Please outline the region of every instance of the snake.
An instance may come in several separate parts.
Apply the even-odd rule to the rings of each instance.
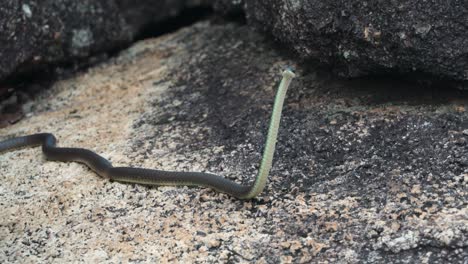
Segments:
[[[254,180],[249,184],[243,185],[221,176],[209,173],[199,172],[190,172],[168,171],[142,168],[126,167],[113,167],[110,161],[96,153],[90,150],[81,148],[71,148],[57,147],[57,139],[52,133],[42,133],[10,138],[0,142],[0,154],[7,151],[11,151],[19,148],[41,146],[43,153],[48,160],[66,162],[76,162],[84,164],[101,177],[114,181],[126,183],[132,183],[145,185],[168,186],[194,186],[210,188],[240,199],[251,199],[257,196],[264,190],[272,164],[282,112],[283,105],[288,88],[295,75],[291,68],[287,68],[282,73],[282,79],[277,90],[273,105],[273,107],[263,154],[258,172]]]

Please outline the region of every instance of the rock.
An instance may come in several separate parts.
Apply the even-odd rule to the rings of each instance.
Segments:
[[[432,78],[464,81],[468,81],[468,5],[462,0],[448,2],[440,1],[378,1],[342,0],[338,1],[324,0],[303,1],[299,0],[261,0],[257,1],[244,1],[243,5],[248,21],[261,30],[266,31],[306,60],[313,59],[332,66],[337,73],[346,77],[354,77],[375,74],[407,74],[415,77],[421,74],[431,74]],[[233,6],[241,1],[219,0],[226,6]]]
[[[238,14],[243,12],[242,5],[243,7],[244,1],[245,0],[214,0],[212,4],[214,9],[218,12],[225,15],[228,14]]]
[[[421,263],[462,263],[467,258],[468,210],[466,206],[468,170],[462,161],[468,155],[466,145],[459,143],[467,137],[468,94],[464,91],[438,90],[396,80],[352,81],[337,80],[318,70],[304,66],[279,50],[267,38],[245,26],[216,22],[199,23],[159,38],[141,41],[107,61],[59,82],[43,93],[24,111],[27,118],[0,130],[0,140],[10,136],[48,131],[56,134],[60,146],[91,148],[119,166],[133,166],[178,171],[202,171],[215,173],[239,182],[249,183],[257,172],[264,144],[273,99],[283,65],[296,66],[296,74],[287,96],[273,166],[265,192],[252,201],[241,201],[208,189],[195,187],[152,187],[114,182],[101,178],[81,164],[46,161],[42,156],[40,148],[27,148],[0,154],[0,262],[97,262],[220,262],[276,263],[280,262]]]
[[[202,4],[203,0],[176,0],[172,1],[152,0],[137,1],[121,0],[96,1],[88,0],[81,1],[65,0],[61,1],[49,0],[44,1],[34,0],[29,1],[5,0],[0,4],[0,81],[13,73],[18,73],[52,64],[65,63],[100,52],[111,51],[130,43],[139,30],[146,24],[163,20],[180,13],[184,7]]]

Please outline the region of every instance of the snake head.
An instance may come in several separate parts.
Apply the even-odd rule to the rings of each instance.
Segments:
[[[294,73],[294,68],[291,66],[286,66],[282,74],[284,78],[291,78],[291,79],[295,77],[296,75]]]

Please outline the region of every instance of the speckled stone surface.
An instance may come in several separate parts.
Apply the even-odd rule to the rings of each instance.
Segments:
[[[17,124],[0,130],[0,138],[46,131],[54,133],[59,139],[59,145],[89,148],[110,159],[114,165],[135,166],[168,170],[214,172],[244,183],[253,178],[258,167],[280,69],[285,65],[295,65],[299,77],[293,82],[285,107],[274,165],[266,191],[257,200],[241,201],[207,189],[182,187],[149,187],[113,182],[100,178],[81,164],[47,162],[37,147],[0,154],[0,262],[36,263],[41,262],[166,262],[351,263],[461,263],[467,260],[468,211],[467,207],[468,155],[468,94],[462,91],[433,88],[392,80],[337,81],[320,71],[296,62],[261,36],[243,26],[204,22],[160,38],[139,43],[109,61],[56,84],[27,105],[29,116]]]
[[[0,80],[11,79],[25,73],[33,74],[58,65],[77,63],[91,56],[108,52],[112,53],[129,45],[148,24],[164,21],[181,13],[189,7],[208,6],[210,0],[107,0],[103,1],[85,0],[78,1],[70,0],[30,0],[26,1],[14,0],[2,0],[0,4]],[[161,28],[165,26],[160,24],[155,28]]]
[[[275,37],[277,41],[285,44],[290,50],[294,50],[301,58],[318,61],[329,66],[340,76],[352,77],[388,74],[407,75],[414,78],[439,80],[440,79],[457,81],[460,88],[467,88],[468,71],[468,6],[466,0],[436,1],[376,1],[342,0],[215,0],[214,7],[223,13],[243,10],[249,24]]]

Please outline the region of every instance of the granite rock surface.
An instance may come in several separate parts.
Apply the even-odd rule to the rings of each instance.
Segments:
[[[62,63],[69,63],[80,58],[84,58],[97,53],[115,50],[130,43],[143,26],[151,22],[158,22],[177,15],[187,7],[200,5],[208,2],[203,0],[148,0],[140,1],[118,0],[93,1],[89,0],[80,1],[66,0],[57,1],[53,0],[40,1],[36,0],[27,1],[5,0],[0,3],[0,80],[13,74],[36,70],[48,65]]]
[[[116,57],[57,83],[24,106],[27,117],[16,124],[0,130],[0,139],[39,132],[52,132],[58,137],[59,145],[93,149],[118,165],[181,171],[205,171],[219,174],[245,184],[254,177],[260,160],[273,100],[281,69],[286,65],[295,66],[298,77],[292,83],[285,106],[274,164],[266,190],[255,200],[241,201],[208,189],[181,187],[151,187],[113,182],[101,178],[81,164],[45,161],[39,148],[19,150],[0,154],[0,262],[149,262],[322,263],[462,263],[467,260],[468,211],[467,207],[468,155],[468,94],[464,91],[443,89],[394,80],[367,80],[339,81],[312,67],[297,62],[262,36],[241,25],[202,22],[164,37],[139,42]]]
[[[234,10],[241,4],[249,23],[270,34],[293,50],[302,58],[314,60],[330,65],[337,74],[347,77],[354,77],[366,75],[401,74],[425,79],[427,74],[434,79],[446,79],[464,82],[465,87],[468,80],[468,4],[465,0],[443,1],[375,1],[345,0],[336,1],[326,0],[260,0],[256,1],[228,0],[218,0],[219,11]]]

